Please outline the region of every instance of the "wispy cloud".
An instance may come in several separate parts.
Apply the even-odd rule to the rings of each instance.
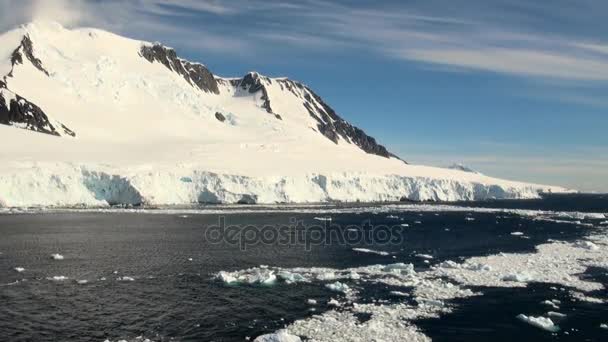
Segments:
[[[36,18],[53,19],[68,25],[87,25],[100,27],[138,38],[163,41],[167,44],[207,53],[222,53],[245,48],[249,54],[266,54],[282,57],[293,53],[292,49],[299,49],[306,53],[344,53],[371,52],[386,58],[420,63],[423,68],[434,67],[440,70],[451,70],[491,72],[543,82],[608,82],[608,43],[586,31],[564,31],[562,27],[576,22],[582,28],[586,20],[598,20],[598,12],[608,8],[605,4],[585,3],[575,7],[567,1],[557,0],[555,4],[539,4],[521,0],[473,1],[457,5],[453,1],[431,0],[419,3],[361,2],[314,0],[289,1],[239,0],[226,1],[212,0],[108,0],[104,1],[76,0],[45,1],[41,0],[0,0],[2,28],[17,21],[28,21]],[[583,95],[569,96],[579,103]]]

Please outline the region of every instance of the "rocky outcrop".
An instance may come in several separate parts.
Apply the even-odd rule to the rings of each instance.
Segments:
[[[213,74],[203,65],[199,63],[193,63],[183,59],[179,58],[174,50],[157,43],[150,45],[143,45],[140,51],[140,55],[151,63],[158,62],[164,65],[166,68],[179,74],[190,84],[197,87],[203,91],[216,94],[219,94],[218,84]]]
[[[341,138],[357,146],[367,153],[377,155],[388,158],[396,156],[388,151],[385,147],[377,143],[375,139],[367,134],[361,129],[352,125],[342,118],[314,92],[309,88],[301,83],[286,79],[273,79],[259,74],[255,72],[250,72],[240,80],[235,81],[231,81],[232,85],[238,87],[251,93],[261,92],[262,107],[269,113],[274,114],[277,119],[282,119],[281,115],[272,108],[272,99],[267,88],[275,82],[286,95],[291,96],[296,96],[302,100],[302,104],[308,112],[317,122],[317,128],[320,133],[335,143]]]
[[[261,99],[263,103],[261,107],[265,109],[268,113],[273,114],[274,113],[270,105],[270,100],[269,95],[264,83],[272,84],[272,80],[266,76],[262,76],[255,72],[251,72],[245,75],[239,85],[242,89],[247,90],[252,94],[261,91],[262,93]]]
[[[59,122],[51,123],[51,121],[41,108],[7,89],[5,83],[0,83],[0,124],[19,127],[25,129],[57,136],[66,135],[74,137],[77,134]]]
[[[225,122],[226,118],[225,117],[222,113],[218,112],[215,113],[215,117],[218,121],[222,122]]]
[[[343,119],[328,105],[316,94],[310,88],[305,87],[308,93],[305,97],[306,101],[304,104],[311,116],[317,120],[319,131],[329,139],[337,143],[339,136],[356,145],[366,152],[388,158],[396,156],[388,151],[383,145],[378,144],[375,138],[368,135],[361,129],[352,125]]]
[[[33,44],[29,36],[25,35],[22,39],[20,44],[14,51],[11,56],[11,62],[14,70],[14,65],[23,64],[24,62],[24,57],[31,62],[33,66],[48,76],[49,72],[43,67],[41,60],[35,57],[33,51]],[[12,69],[7,76],[12,77],[13,71]]]

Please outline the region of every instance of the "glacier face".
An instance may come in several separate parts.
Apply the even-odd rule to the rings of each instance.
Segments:
[[[32,23],[0,35],[0,121],[5,115],[9,125],[0,125],[0,136],[15,147],[0,151],[0,206],[104,206],[116,204],[146,204],[161,205],[207,203],[288,203],[337,201],[464,200],[537,197],[539,191],[562,192],[566,189],[496,179],[481,174],[417,165],[408,165],[363,131],[347,122],[306,85],[284,78],[271,78],[252,72],[241,78],[226,78],[213,75],[204,65],[183,60],[172,48],[126,38],[96,29],[67,29],[55,23]],[[22,113],[16,121],[14,112]]]
[[[74,206],[103,207],[110,205],[182,205],[186,204],[259,203],[356,202],[372,202],[409,200],[418,201],[442,201],[533,198],[538,196],[539,186],[529,185],[500,185],[450,179],[437,179],[396,175],[376,175],[365,173],[340,173],[320,174],[316,173],[281,176],[247,176],[217,173],[185,168],[166,169],[162,171],[114,170],[105,166],[58,164],[37,164],[33,167],[27,163],[20,171],[7,174],[0,173],[0,207],[24,207],[43,206],[70,207]]]

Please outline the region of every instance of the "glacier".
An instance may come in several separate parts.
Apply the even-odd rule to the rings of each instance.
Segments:
[[[101,207],[116,205],[182,205],[216,203],[302,203],[325,202],[440,201],[537,198],[541,192],[568,192],[565,188],[504,180],[462,170],[408,164],[363,131],[344,120],[307,85],[285,78],[273,78],[251,72],[238,79],[213,75],[205,65],[181,59],[170,47],[128,38],[94,28],[66,28],[56,23],[34,22],[0,34],[0,135],[8,147],[0,151],[0,207],[74,206]]]

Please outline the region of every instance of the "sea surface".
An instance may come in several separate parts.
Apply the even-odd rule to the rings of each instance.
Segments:
[[[574,241],[605,230],[598,222],[583,219],[541,220],[512,211],[485,211],[478,208],[504,208],[549,211],[608,213],[608,197],[600,195],[553,195],[541,200],[525,201],[499,201],[451,204],[445,211],[441,205],[408,206],[408,211],[399,210],[400,203],[381,210],[383,205],[320,206],[301,208],[291,206],[284,210],[219,211],[158,209],[143,212],[123,211],[37,211],[0,214],[0,341],[108,341],[148,339],[154,341],[241,341],[278,330],[294,322],[335,308],[317,304],[311,312],[310,298],[322,304],[341,295],[314,281],[291,284],[228,284],[216,278],[217,272],[239,270],[266,265],[285,268],[302,267],[345,268],[377,264],[412,263],[419,272],[447,260],[457,261],[476,256],[533,252],[537,245],[551,241]],[[438,317],[414,322],[427,337],[439,341],[608,341],[608,330],[599,327],[608,321],[608,304],[575,300],[552,284],[531,283],[525,288],[479,288],[484,295],[454,300],[454,311]],[[317,234],[319,225],[326,230],[329,222],[342,231],[358,226],[408,227],[395,231],[400,235],[396,243],[368,241],[320,243],[316,236],[313,243],[287,243],[273,239],[263,241],[259,236],[235,243],[235,239],[211,240],[209,231],[222,223],[236,227],[285,227],[297,222],[316,229],[303,234]],[[560,323],[561,331],[553,334],[515,319],[519,313],[528,313],[541,301],[559,296],[569,317]],[[362,290],[362,302],[378,300],[391,303],[406,299],[390,295],[391,288],[369,285]],[[591,278],[608,286],[608,270],[600,267],[589,270],[581,276]],[[354,247],[389,253],[385,255],[359,252]],[[598,291],[594,297],[608,300],[608,291]],[[419,254],[433,255],[433,260],[419,258]],[[526,238],[512,234],[520,231]],[[52,258],[60,253],[62,260]]]

